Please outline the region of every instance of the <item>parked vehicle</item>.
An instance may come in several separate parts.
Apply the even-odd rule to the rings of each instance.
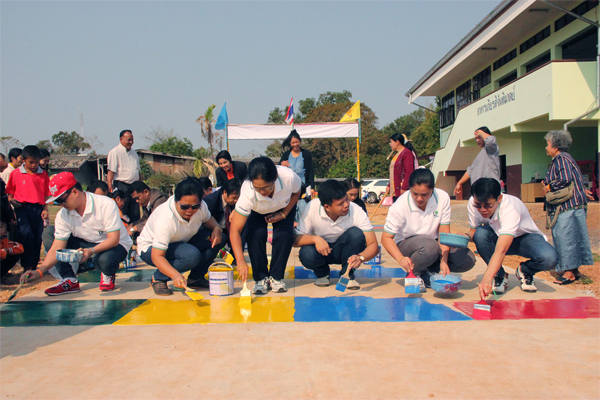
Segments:
[[[363,201],[373,204],[379,202],[385,194],[386,188],[389,183],[389,179],[376,179],[372,180],[367,180],[363,181],[362,187],[363,193]]]

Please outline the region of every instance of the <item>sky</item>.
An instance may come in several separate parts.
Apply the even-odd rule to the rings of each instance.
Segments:
[[[195,120],[213,103],[216,116],[226,101],[230,124],[264,124],[275,107],[285,108],[293,95],[296,109],[300,100],[327,92],[349,90],[353,95],[352,100],[365,103],[378,115],[380,128],[417,108],[409,103],[404,94],[480,21],[495,8],[499,1],[271,1],[265,2],[239,1],[99,1],[4,1],[0,1],[0,136],[14,136],[25,144],[34,144],[61,131],[81,131],[81,114],[84,136],[98,136],[95,151],[103,155],[118,144],[118,132],[131,128],[135,138],[134,148],[150,148],[144,137],[153,129],[174,130],[179,136],[190,138],[195,148],[207,145]],[[269,141],[230,141],[230,150],[233,156],[260,155]]]

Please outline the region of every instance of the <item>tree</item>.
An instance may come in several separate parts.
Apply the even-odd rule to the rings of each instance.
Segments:
[[[284,110],[283,110],[278,107],[277,107],[270,112],[269,115],[268,119],[267,124],[285,124],[285,119],[287,112],[287,108],[289,108],[289,106]]]
[[[75,155],[86,149],[91,149],[91,145],[86,141],[86,139],[74,131],[70,133],[63,131],[59,131],[59,133],[52,135],[52,141],[55,146],[55,154],[71,154]]]
[[[215,123],[213,111],[216,106],[215,104],[211,104],[207,109],[204,114],[197,118],[196,122],[200,124],[201,128],[202,135],[207,141],[209,145],[210,156],[212,157],[214,153],[213,143],[214,139],[214,136],[212,124]]]
[[[279,157],[283,154],[283,150],[281,146],[282,142],[282,141],[277,139],[272,142],[272,143],[268,145],[265,151],[265,155],[268,157]]]
[[[193,145],[189,139],[184,137],[183,140],[176,135],[169,137],[162,141],[153,143],[150,147],[150,150],[159,152],[168,153],[175,155],[186,156],[193,156]]]
[[[438,150],[440,145],[439,128],[439,114],[436,112],[425,111],[425,117],[423,122],[416,128],[411,136],[411,140],[418,156],[420,156],[433,153]]]
[[[47,140],[41,140],[37,142],[35,146],[39,148],[40,149],[45,149],[51,154],[55,152],[55,150],[51,140],[45,139]]]
[[[2,151],[2,153],[6,155],[7,157],[8,151],[12,148],[17,147],[22,148],[24,144],[17,139],[12,136],[3,136],[1,137],[0,138],[0,144]]]
[[[198,159],[208,158],[212,158],[210,153],[209,150],[203,147],[201,147],[199,148],[194,150],[192,156],[196,157]]]
[[[420,108],[408,114],[400,117],[395,120],[389,124],[383,127],[382,131],[387,137],[391,137],[394,133],[400,133],[404,134],[408,137],[410,137],[415,129],[421,125],[425,119],[425,110]]]
[[[142,177],[148,179],[153,174],[153,170],[149,163],[145,160],[143,159],[139,159],[140,166],[140,170]]]
[[[92,150],[89,154],[94,156],[98,155],[97,154],[95,149],[103,148],[103,144],[99,139],[97,135],[91,135],[93,136],[88,136],[84,139],[89,143]]]

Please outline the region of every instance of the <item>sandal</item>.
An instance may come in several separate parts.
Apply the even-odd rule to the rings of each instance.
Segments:
[[[555,284],[562,285],[567,285],[573,283],[578,279],[576,278],[572,280],[565,278],[562,276],[559,277],[555,279],[557,280],[553,283]]]

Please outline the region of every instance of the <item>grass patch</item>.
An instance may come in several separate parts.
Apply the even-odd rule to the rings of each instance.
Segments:
[[[583,285],[588,285],[593,283],[593,280],[590,278],[586,276],[587,277],[583,277],[578,281]]]
[[[596,253],[593,253],[593,261],[596,262],[600,262],[600,254]]]

